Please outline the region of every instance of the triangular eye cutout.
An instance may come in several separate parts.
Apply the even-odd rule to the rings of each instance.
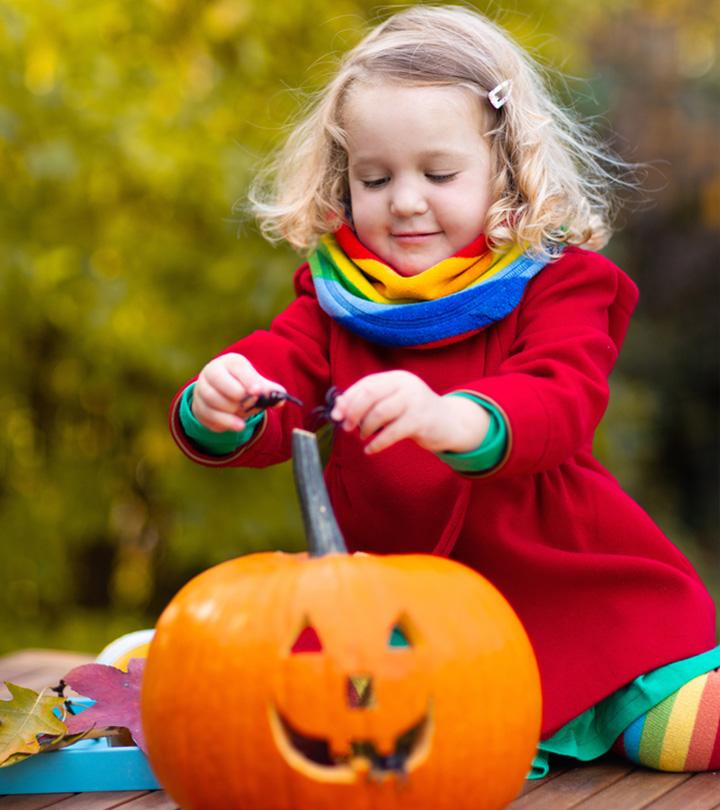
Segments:
[[[408,648],[412,646],[407,634],[399,623],[397,623],[392,628],[388,642],[388,646],[392,648]]]
[[[291,649],[291,653],[314,653],[321,652],[323,648],[318,634],[314,627],[310,625],[305,625],[296,639]]]

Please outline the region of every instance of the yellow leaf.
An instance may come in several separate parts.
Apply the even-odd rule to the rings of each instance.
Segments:
[[[54,713],[55,708],[63,712],[63,698],[52,696],[10,683],[5,683],[12,696],[9,701],[0,701],[0,767],[11,765],[39,751],[38,735],[63,736],[67,730],[65,724]]]

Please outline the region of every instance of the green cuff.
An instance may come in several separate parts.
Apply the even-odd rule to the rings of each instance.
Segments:
[[[209,429],[200,423],[193,414],[191,408],[192,399],[195,383],[191,383],[183,392],[179,409],[179,419],[183,430],[188,438],[194,442],[200,450],[210,455],[226,455],[233,452],[249,441],[255,431],[256,426],[262,421],[263,413],[258,413],[247,420],[245,428],[241,431],[232,431],[216,432]]]
[[[467,392],[457,391],[446,396],[461,396],[471,400],[481,406],[489,413],[490,421],[487,433],[480,446],[474,450],[464,453],[442,452],[436,455],[458,472],[483,472],[490,469],[500,462],[506,450],[508,433],[507,427],[500,411],[488,402]]]

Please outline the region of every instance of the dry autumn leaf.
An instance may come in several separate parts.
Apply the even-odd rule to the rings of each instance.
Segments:
[[[63,737],[67,730],[65,724],[53,711],[58,710],[64,715],[63,699],[42,693],[10,683],[5,683],[11,695],[11,700],[0,701],[0,767],[11,765],[40,751],[39,735],[47,735],[54,739]]]
[[[87,664],[77,667],[65,676],[65,682],[79,694],[94,700],[95,704],[84,711],[67,719],[67,728],[69,733],[82,733],[95,728],[121,727],[128,729],[134,742],[141,750],[146,751],[140,718],[140,688],[145,659],[138,658],[129,660],[127,672],[102,664]]]

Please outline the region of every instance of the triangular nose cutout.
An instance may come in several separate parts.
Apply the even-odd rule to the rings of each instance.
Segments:
[[[374,704],[374,697],[371,676],[365,675],[349,676],[347,683],[347,694],[349,706],[353,708],[366,708]]]

